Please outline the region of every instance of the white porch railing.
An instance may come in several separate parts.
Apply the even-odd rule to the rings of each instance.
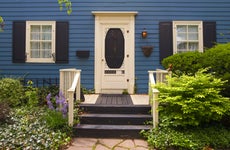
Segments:
[[[158,98],[159,93],[158,89],[157,89],[154,87],[156,83],[165,82],[166,82],[166,77],[167,75],[171,76],[171,72],[170,72],[166,70],[162,70],[158,69],[155,71],[148,71],[149,75],[149,102],[151,105],[152,109],[153,123],[153,127],[156,128],[159,122],[158,105],[159,105]]]
[[[68,104],[68,122],[71,127],[73,125],[74,115],[74,92],[76,95],[76,99],[79,100],[80,100],[80,82],[81,70],[73,69],[60,69],[60,90],[63,94],[67,100]]]

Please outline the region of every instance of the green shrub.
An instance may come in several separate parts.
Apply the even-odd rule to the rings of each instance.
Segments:
[[[202,53],[195,51],[196,52],[191,52],[179,53],[175,54],[164,59],[163,59],[162,63],[163,67],[167,69],[171,63],[173,65],[172,70],[172,71],[177,73],[180,74],[184,73],[187,74],[193,74],[198,71],[198,70],[202,68],[201,59]]]
[[[19,80],[15,79],[7,78],[2,78],[0,81],[0,102],[2,102],[7,103],[10,107],[14,107],[20,105],[22,103],[24,96],[23,87]]]
[[[223,89],[221,92],[222,96],[230,97],[230,47],[230,43],[225,43],[227,44],[217,44],[215,47],[208,49],[203,53],[195,52],[191,52],[179,53],[168,57],[164,59],[163,58],[162,64],[165,69],[169,67],[170,64],[174,65],[173,66],[172,71],[177,74],[180,75],[183,73],[189,74],[193,74],[202,68],[206,68],[208,67],[210,68],[209,72],[215,73],[215,76],[222,79],[223,81],[227,80],[227,82],[223,85]]]
[[[217,125],[211,125],[213,126],[205,127],[200,127],[181,129],[169,128],[161,127],[153,129],[149,131],[142,131],[142,135],[146,138],[148,143],[150,147],[161,150],[210,150],[214,148],[214,149],[221,150],[226,150],[230,148],[230,132],[229,128],[225,128],[221,126]]]
[[[184,126],[182,127],[191,126],[197,126],[201,124],[208,123],[212,121],[217,121],[221,120],[223,115],[229,114],[230,108],[230,102],[229,98],[224,98],[219,94],[221,89],[220,87],[225,83],[219,79],[214,77],[212,74],[204,73],[207,69],[200,70],[193,76],[186,75],[184,74],[178,77],[168,78],[168,85],[164,84],[159,84],[155,87],[160,90],[159,100],[160,104],[159,109],[160,118],[162,122],[163,122],[165,126]]]
[[[209,49],[203,54],[203,58],[201,62],[202,66],[205,67],[210,67],[211,71],[214,72],[216,77],[222,78],[222,80],[226,80],[229,81],[225,83],[224,88],[225,88],[222,92],[224,96],[230,97],[230,59],[230,43],[225,43],[227,44],[218,44],[214,47],[210,49]]]

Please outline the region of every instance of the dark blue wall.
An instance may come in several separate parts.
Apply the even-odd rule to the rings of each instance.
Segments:
[[[216,21],[217,27],[217,42],[227,42],[230,38],[230,0],[173,0],[175,1],[169,0],[72,0],[72,14],[68,16],[65,10],[61,11],[60,12],[57,0],[7,0],[5,1],[1,0],[0,5],[0,15],[5,19],[5,25],[4,32],[0,32],[0,73],[14,75],[23,75],[27,74],[27,77],[35,78],[50,77],[59,77],[59,69],[68,68],[76,68],[82,70],[82,86],[90,89],[94,88],[94,17],[90,11],[137,11],[135,30],[135,73],[138,93],[147,93],[148,70],[154,70],[161,67],[159,61],[159,35],[158,24],[162,21],[185,20],[189,21],[193,20],[212,21]],[[41,21],[48,20],[56,21],[60,20],[69,21],[69,64],[50,64],[46,63],[34,64],[24,63],[22,64],[12,63],[12,22],[17,20],[43,20]],[[140,48],[144,45],[153,45],[154,49],[152,55],[148,57],[143,56]],[[87,59],[83,59],[76,56],[76,50],[90,50],[90,57]],[[148,32],[148,39],[142,39],[140,35],[141,32],[145,27]]]

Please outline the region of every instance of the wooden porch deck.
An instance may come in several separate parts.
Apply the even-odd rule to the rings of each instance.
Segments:
[[[149,96],[146,94],[141,94],[127,95],[105,94],[99,95],[101,94],[87,94],[83,96],[85,96],[85,101],[81,103],[84,104],[90,104],[113,105],[148,105],[149,103]]]

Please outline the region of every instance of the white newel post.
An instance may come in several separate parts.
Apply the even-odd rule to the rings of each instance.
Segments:
[[[159,122],[159,119],[158,114],[159,116],[158,110],[158,106],[159,104],[158,99],[159,91],[156,89],[152,89],[153,96],[152,94],[153,97],[152,108],[153,124],[153,127],[156,128],[157,127]]]
[[[74,118],[74,92],[76,95],[76,99],[79,100],[80,100],[80,84],[81,70],[78,70],[74,68],[69,68],[71,69],[60,69],[60,90],[65,96],[68,102],[68,124],[71,126],[73,126]]]
[[[73,126],[74,114],[74,101],[73,97],[74,93],[73,91],[68,91],[69,96],[68,105],[68,122],[69,126]]]

